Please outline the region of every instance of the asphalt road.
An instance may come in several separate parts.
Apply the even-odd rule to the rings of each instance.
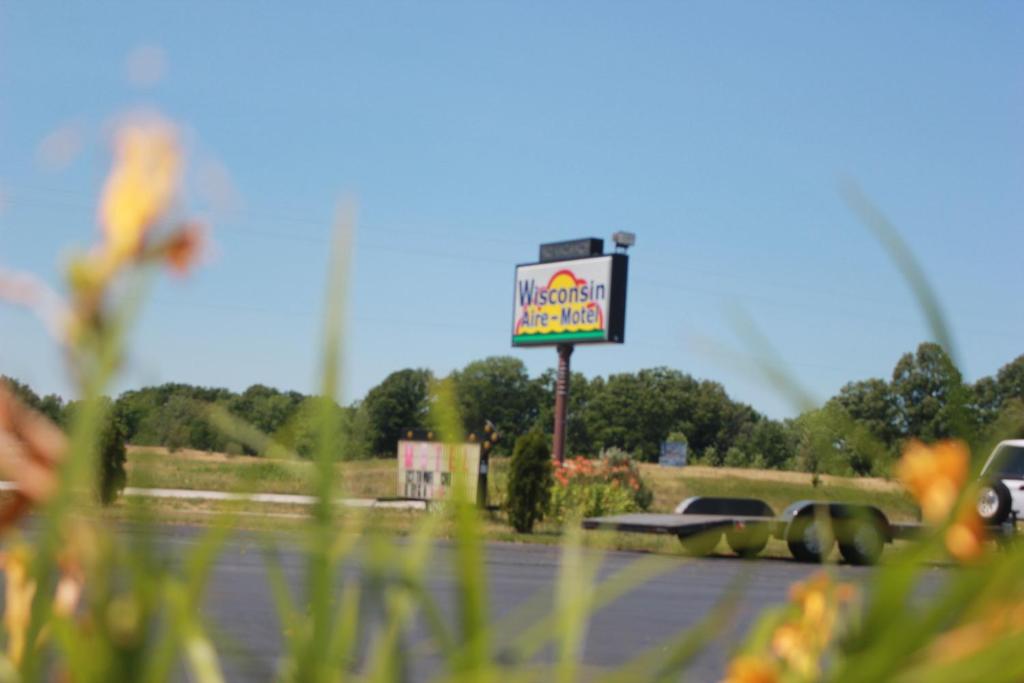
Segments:
[[[742,594],[727,629],[691,664],[686,681],[719,681],[730,653],[762,608],[785,601],[789,584],[814,572],[817,568],[787,560],[764,559],[750,562],[724,556],[697,560],[664,558],[671,568],[598,611],[592,618],[583,657],[587,666],[606,667],[623,664],[646,649],[655,647],[680,630],[696,625],[739,580],[744,581]],[[242,536],[230,542],[220,558],[204,601],[204,614],[221,649],[222,664],[230,681],[271,680],[283,651],[278,621],[268,590],[267,576],[260,544],[256,539]],[[543,609],[550,609],[552,592],[559,568],[559,548],[545,546],[492,543],[485,546],[490,610],[496,623],[536,595]],[[456,604],[450,542],[438,542],[433,554],[430,590],[445,612],[452,616]],[[412,652],[420,652],[410,672],[410,680],[427,680],[438,664],[429,647],[414,648],[427,635],[423,625],[416,625],[406,638]],[[195,528],[157,527],[161,536],[157,544],[172,558],[182,556],[201,532]],[[296,549],[285,542],[281,549],[282,566],[289,582],[297,592],[304,580],[304,561]],[[604,578],[645,556],[635,553],[605,552],[599,576]],[[838,569],[844,579],[858,583],[867,580],[872,569],[843,566]]]

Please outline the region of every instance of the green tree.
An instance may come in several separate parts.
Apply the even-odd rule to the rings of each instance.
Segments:
[[[603,380],[599,377],[590,382],[583,374],[574,372],[570,377],[570,388],[566,419],[566,452],[574,454],[592,454],[597,451],[591,431],[591,425],[587,418],[588,408],[593,398],[603,387]],[[557,375],[555,369],[548,369],[533,381],[538,397],[539,403],[535,425],[549,436],[553,433],[555,391]]]
[[[4,375],[0,375],[0,381],[4,382],[17,398],[25,405],[35,410],[39,410],[41,400],[37,393],[28,385],[14,378]]]
[[[366,429],[367,423],[366,412],[357,405],[349,407],[339,406],[334,400],[316,396],[306,399],[295,412],[289,423],[277,432],[277,441],[300,456],[308,458],[314,457],[322,435],[322,421],[325,416],[323,411],[333,411],[327,417],[336,428],[329,438],[329,446],[335,450],[335,458],[339,460],[361,459],[369,456]]]
[[[552,481],[551,456],[547,437],[539,430],[534,430],[516,439],[509,469],[507,492],[507,511],[510,523],[517,532],[524,533],[531,533],[535,523],[542,519],[546,511],[550,500]]]
[[[1005,405],[1010,401],[1017,400],[1024,400],[1024,354],[1000,368],[995,377],[982,377],[971,388],[972,407],[978,424],[984,427],[991,424],[999,418]]]
[[[929,441],[950,437],[957,433],[963,435],[971,432],[966,422],[968,397],[960,373],[942,347],[934,343],[927,342],[919,345],[915,353],[902,356],[893,370],[892,390],[897,410],[897,422],[901,436],[918,438]]]
[[[509,436],[525,433],[536,421],[540,407],[541,393],[536,383],[531,380],[522,361],[514,357],[497,356],[471,362],[451,375],[454,386],[455,396],[465,432],[480,434],[487,420],[491,421],[500,433]],[[498,443],[495,453],[509,453],[509,446],[507,441]]]
[[[595,392],[587,408],[589,429],[593,435],[595,447],[602,448],[617,447],[637,455],[640,460],[655,461],[660,451],[660,444],[671,431],[683,431],[689,433],[685,421],[693,404],[697,383],[691,376],[668,368],[660,367],[641,370],[636,373],[622,373],[609,376],[606,381],[595,383]]]
[[[983,427],[992,423],[998,416],[1003,403],[1003,398],[1000,394],[999,387],[994,377],[987,376],[981,378],[970,387],[971,393],[971,400],[970,407],[978,424]]]
[[[94,442],[97,471],[96,486],[96,495],[103,504],[108,504],[114,501],[126,485],[126,422],[116,403],[107,397],[98,398],[100,419]],[[65,429],[70,428],[77,412],[83,409],[82,401],[72,401],[67,405],[63,415]]]
[[[430,405],[430,386],[434,378],[428,369],[404,369],[392,373],[368,392],[363,402],[369,421],[369,440],[371,452],[375,455],[394,456],[397,443],[408,430],[423,430],[427,428]]]
[[[174,394],[163,404],[146,413],[139,427],[139,444],[164,446],[173,451],[186,448],[209,451],[222,451],[227,439],[210,423],[207,404],[183,394]]]
[[[258,383],[249,387],[241,394],[228,400],[227,408],[235,415],[267,435],[273,435],[286,424],[306,398],[302,394],[292,391],[284,392]]]
[[[1011,362],[1001,367],[996,376],[997,394],[1000,400],[1000,408],[1004,402],[1013,399],[1024,399],[1024,355],[1021,355]]]
[[[782,469],[795,454],[796,446],[791,437],[791,432],[780,422],[768,419],[760,419],[752,425],[742,441],[741,449],[747,454],[747,466],[774,469]]]
[[[45,415],[53,422],[59,423],[63,420],[64,399],[55,394],[50,394],[40,397],[30,386],[11,377],[0,375],[0,382],[5,382],[15,395],[27,406]]]
[[[652,368],[637,372],[612,375],[606,381],[596,378],[592,383],[592,393],[586,409],[588,428],[596,448],[618,447],[636,454],[641,460],[654,461],[658,456],[661,443],[670,432],[679,431],[687,434],[691,451],[701,453],[710,446],[723,454],[761,417],[748,406],[732,401],[721,386],[713,382],[699,382],[680,371],[667,368]]]
[[[747,405],[735,402],[730,398],[722,385],[716,382],[704,380],[698,384],[691,404],[687,409],[680,427],[688,436],[691,449],[701,451],[713,446],[722,455],[741,438],[748,426],[760,418],[759,414]]]
[[[178,383],[167,383],[161,385],[123,392],[117,399],[118,409],[124,418],[128,442],[143,445],[164,445],[163,440],[169,427],[161,423],[160,413],[165,410],[166,404],[175,398],[177,402],[187,401],[196,405],[219,404],[226,407],[229,401],[237,396],[227,389],[199,387]],[[202,443],[196,442],[181,443],[179,447],[188,447],[203,450],[215,450],[218,439],[205,438]],[[205,411],[198,410],[190,411],[194,418],[206,424],[208,420]],[[179,406],[171,410],[170,414],[179,418],[186,412]],[[207,433],[200,430],[200,434]]]
[[[851,382],[843,386],[835,400],[847,413],[851,418],[864,426],[869,432],[886,445],[893,446],[901,435],[900,414],[897,399],[888,383],[880,379],[870,379],[863,381]]]

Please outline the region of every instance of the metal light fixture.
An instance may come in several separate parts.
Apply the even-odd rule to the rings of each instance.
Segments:
[[[612,238],[618,250],[623,251],[623,252],[630,247],[635,245],[636,237],[635,233],[626,231],[618,231],[612,234]]]

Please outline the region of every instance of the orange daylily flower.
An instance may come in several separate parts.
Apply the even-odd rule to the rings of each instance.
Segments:
[[[170,125],[159,120],[125,126],[118,132],[115,147],[115,164],[104,188],[99,209],[99,219],[106,239],[104,253],[112,269],[140,252],[146,233],[169,207],[177,190],[181,169],[181,160],[175,134]]]
[[[726,677],[721,683],[777,683],[780,679],[779,671],[777,666],[770,658],[746,655],[735,658],[729,665]]]
[[[913,439],[905,448],[902,458],[897,468],[898,477],[919,503],[925,520],[933,524],[943,522],[949,514],[967,480],[969,468],[970,452],[965,443],[958,440],[947,440],[929,446]]]
[[[807,580],[793,584],[790,590],[790,599],[796,609],[793,614],[776,627],[771,637],[767,651],[757,656],[747,655],[739,657],[731,663],[726,681],[777,681],[785,674],[795,674],[799,680],[813,680],[819,677],[822,655],[831,643],[840,617],[840,605],[852,600],[856,591],[852,585],[844,583],[836,584],[825,572],[819,572]],[[758,675],[770,675],[774,678],[757,678]]]
[[[943,524],[953,511],[962,490],[966,484],[969,471],[970,453],[966,444],[958,440],[947,440],[929,446],[913,439],[907,446],[897,469],[898,476],[920,505],[924,519],[931,524]],[[963,503],[955,513],[955,519],[945,534],[945,544],[950,555],[962,562],[974,561],[984,553],[985,528],[973,505]]]
[[[948,551],[954,558],[962,562],[970,562],[976,560],[983,555],[985,549],[983,543],[986,538],[986,534],[984,524],[973,505],[963,505],[957,519],[947,530],[945,536],[945,544]]]

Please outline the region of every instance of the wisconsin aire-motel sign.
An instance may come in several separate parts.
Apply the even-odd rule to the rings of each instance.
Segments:
[[[569,360],[575,344],[624,343],[626,293],[628,274],[628,257],[624,251],[635,242],[635,235],[620,232],[612,236],[618,248],[613,254],[603,254],[603,239],[591,238],[541,245],[539,262],[517,265],[515,273],[514,304],[512,334],[512,346],[557,346],[559,361],[556,390],[553,456],[561,462],[564,458],[566,396],[569,389]]]

